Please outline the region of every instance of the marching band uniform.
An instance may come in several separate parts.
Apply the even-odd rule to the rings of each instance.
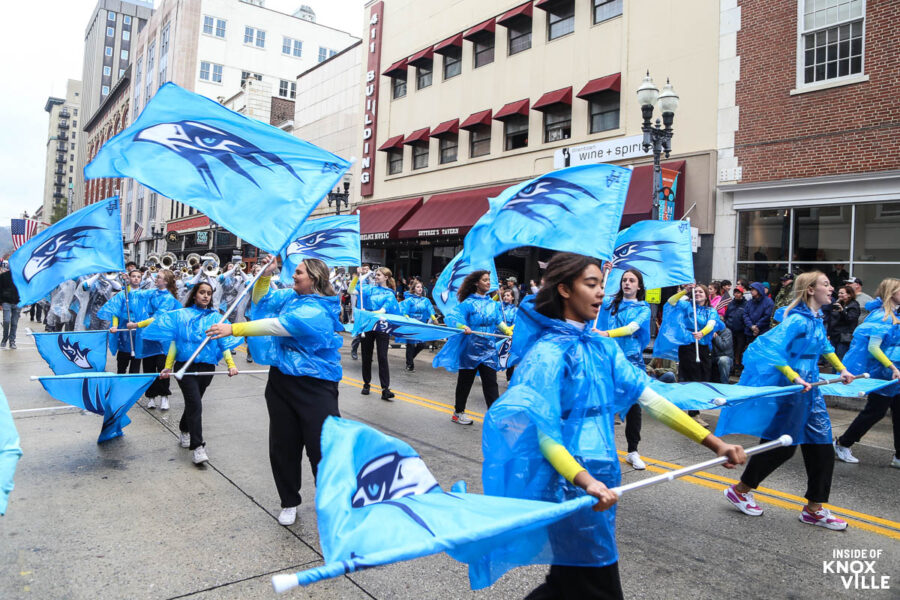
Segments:
[[[180,302],[166,289],[154,289],[152,290],[140,290],[132,294],[132,319],[137,322],[138,329],[134,330],[136,351],[136,356],[140,355],[143,373],[159,373],[165,368],[166,356],[162,343],[145,338],[142,328],[148,326],[159,314],[183,308]],[[146,391],[144,396],[148,398],[147,408],[155,408],[158,397],[161,410],[169,410],[168,398],[171,394],[169,379],[157,378]]]
[[[408,291],[404,293],[404,299],[400,304],[400,310],[403,315],[417,320],[423,323],[428,323],[436,319],[434,308],[430,300],[424,296],[420,296]],[[400,338],[396,338],[397,343],[406,343],[406,369],[412,373],[415,369],[414,360],[417,354],[425,348],[426,344],[421,342],[417,342]]]
[[[115,333],[108,336],[110,353],[116,356],[117,368],[117,373],[139,373],[141,364],[137,344],[140,336],[135,332],[129,332],[124,326],[129,320],[129,312],[133,321],[135,307],[132,303],[132,297],[136,291],[129,284],[126,289],[116,294],[98,310],[97,315],[98,320],[111,321],[112,327],[119,328],[120,322],[123,327]],[[132,356],[132,337],[135,341],[134,356]]]
[[[362,394],[368,394],[372,373],[371,373],[373,353],[377,345],[378,374],[382,391],[382,399],[389,400],[394,396],[390,389],[390,376],[387,353],[390,341],[390,335],[384,332],[368,331],[361,340],[362,362],[362,376],[364,384]],[[360,284],[361,309],[373,312],[380,312],[399,315],[401,310],[393,289],[376,285]]]

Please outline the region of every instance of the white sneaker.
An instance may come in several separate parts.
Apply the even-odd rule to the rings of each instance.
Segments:
[[[285,526],[289,526],[294,524],[296,520],[297,510],[297,506],[291,507],[283,508],[280,513],[278,519],[279,524]]]
[[[745,514],[751,516],[759,516],[763,514],[763,510],[756,503],[752,492],[748,492],[744,494],[740,494],[735,490],[735,486],[731,485],[723,490],[724,495],[728,501]]]
[[[190,448],[190,432],[180,432],[180,446],[183,448]]]
[[[164,396],[160,398],[160,403],[159,408],[164,411],[169,410],[169,402],[167,397]]]
[[[472,419],[463,413],[458,413],[454,412],[451,418],[452,421],[458,424],[465,425],[470,425],[473,423]]]
[[[896,455],[892,458],[891,467],[900,469],[900,458]]]
[[[149,398],[146,407],[149,409],[155,409],[156,407],[155,398],[150,397],[152,398]]]
[[[850,448],[839,445],[836,439],[833,442],[833,446],[836,457],[840,460],[844,462],[854,464],[859,463],[859,460],[855,457],[853,455]]]
[[[807,524],[823,527],[832,530],[841,531],[847,529],[848,523],[842,519],[833,516],[828,509],[823,507],[818,511],[814,513],[810,513],[805,505],[799,516],[800,521]]]
[[[634,469],[638,470],[642,470],[646,469],[646,465],[642,459],[637,451],[626,454],[625,459],[627,463],[632,465]]]
[[[204,446],[200,446],[193,450],[193,456],[192,460],[195,465],[199,465],[203,463],[208,462],[208,456]]]

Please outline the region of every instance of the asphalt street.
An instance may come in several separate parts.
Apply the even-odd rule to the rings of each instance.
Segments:
[[[203,468],[193,466],[189,451],[178,447],[177,424],[184,404],[175,384],[170,411],[148,410],[144,399],[129,412],[133,421],[121,438],[97,446],[101,417],[59,404],[28,376],[51,374],[29,338],[20,334],[18,350],[0,351],[0,384],[8,397],[23,449],[7,514],[0,522],[0,598],[260,599],[277,597],[269,582],[272,574],[298,571],[321,564],[311,473],[305,463],[303,499],[296,524],[288,529],[277,524],[279,503],[270,471],[267,450],[268,419],[263,397],[266,375],[217,376],[204,397],[204,432],[211,462]],[[854,450],[861,464],[836,463],[830,507],[851,523],[847,532],[832,532],[798,522],[806,476],[799,454],[770,477],[757,497],[766,514],[758,518],[744,516],[724,500],[721,490],[740,473],[719,469],[624,496],[618,508],[618,538],[622,581],[627,598],[900,598],[900,470],[891,468],[892,442],[889,423],[883,420]],[[476,424],[464,427],[450,422],[455,376],[430,367],[432,352],[420,353],[415,374],[404,371],[403,350],[390,350],[393,402],[382,401],[377,393],[361,396],[360,362],[351,360],[345,343],[340,401],[342,415],[371,425],[414,446],[445,490],[462,478],[473,492],[480,492],[481,420],[485,407],[477,381],[468,405]],[[512,570],[488,590],[470,592],[466,567],[443,554],[356,573],[284,594],[285,598],[368,598],[389,599],[522,598],[542,581],[547,567],[537,566]],[[641,473],[622,463],[625,483],[709,458],[709,452],[645,416],[640,450],[650,467]],[[847,590],[833,562],[838,550],[877,552]],[[841,433],[856,413],[832,408],[834,429]],[[238,351],[238,368],[259,369],[246,363],[246,353]],[[623,426],[616,427],[619,448],[625,450]],[[735,435],[735,440],[749,446],[757,440]],[[714,423],[715,411],[703,415]]]

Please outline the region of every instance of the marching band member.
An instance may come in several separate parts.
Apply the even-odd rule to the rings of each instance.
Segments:
[[[413,281],[411,290],[404,293],[404,299],[400,304],[401,313],[406,316],[417,320],[423,323],[428,323],[436,320],[436,315],[432,303],[424,294],[424,287],[420,281]],[[406,343],[406,367],[408,372],[415,372],[414,360],[417,354],[425,348],[425,343],[397,338],[397,343]]]
[[[387,354],[391,335],[383,332],[367,331],[361,341],[362,359],[362,375],[364,384],[361,391],[364,396],[370,393],[371,370],[373,358],[373,350],[377,347],[377,354],[379,378],[382,390],[381,399],[390,400],[394,397],[394,393],[390,390],[390,375]],[[360,308],[368,311],[392,314],[400,314],[401,310],[395,294],[395,286],[391,271],[384,267],[376,269],[372,278],[373,285],[360,283]]]
[[[338,383],[342,377],[339,349],[342,344],[339,300],[329,283],[327,265],[318,259],[304,259],[297,266],[293,276],[294,284],[292,289],[270,290],[270,277],[277,265],[272,257],[263,275],[253,287],[253,321],[232,324],[224,323],[211,326],[207,332],[214,340],[232,335],[248,336],[248,346],[253,346],[258,362],[271,365],[265,395],[269,416],[269,453],[271,466],[282,509],[277,521],[287,527],[295,522],[297,509],[300,502],[302,448],[304,447],[315,479],[321,455],[320,439],[322,426],[328,416],[340,416],[338,408]]]
[[[501,294],[501,313],[503,318],[503,322],[507,324],[512,332],[518,311],[518,306],[516,303],[515,287],[504,289]],[[506,367],[505,372],[506,381],[509,382],[514,374],[515,365]],[[510,278],[511,281],[515,281],[515,278]]]
[[[109,344],[110,350],[116,357],[118,374],[140,372],[141,360],[136,356],[137,348],[132,348],[132,339],[134,334],[129,332],[125,325],[129,320],[129,314],[132,309],[131,302],[131,295],[139,289],[142,275],[140,271],[135,268],[128,272],[126,288],[114,296],[98,310],[97,317],[102,320],[111,321],[112,325],[109,330],[113,335],[109,337]],[[120,323],[124,324],[122,328],[118,327]]]

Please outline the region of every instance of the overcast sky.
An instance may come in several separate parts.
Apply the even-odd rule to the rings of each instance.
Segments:
[[[97,0],[51,0],[47,2],[3,1],[0,5],[0,19],[9,24],[17,23],[22,26],[10,27],[0,38],[0,56],[4,57],[3,82],[0,86],[0,203],[0,224],[8,227],[10,218],[19,217],[24,210],[31,214],[42,204],[49,115],[43,110],[49,96],[64,97],[67,79],[81,79],[83,55],[84,32]],[[266,8],[292,13],[302,4],[310,5],[316,13],[318,22],[360,36],[364,0],[266,0]],[[36,10],[41,14],[39,31],[23,25],[34,21]]]

